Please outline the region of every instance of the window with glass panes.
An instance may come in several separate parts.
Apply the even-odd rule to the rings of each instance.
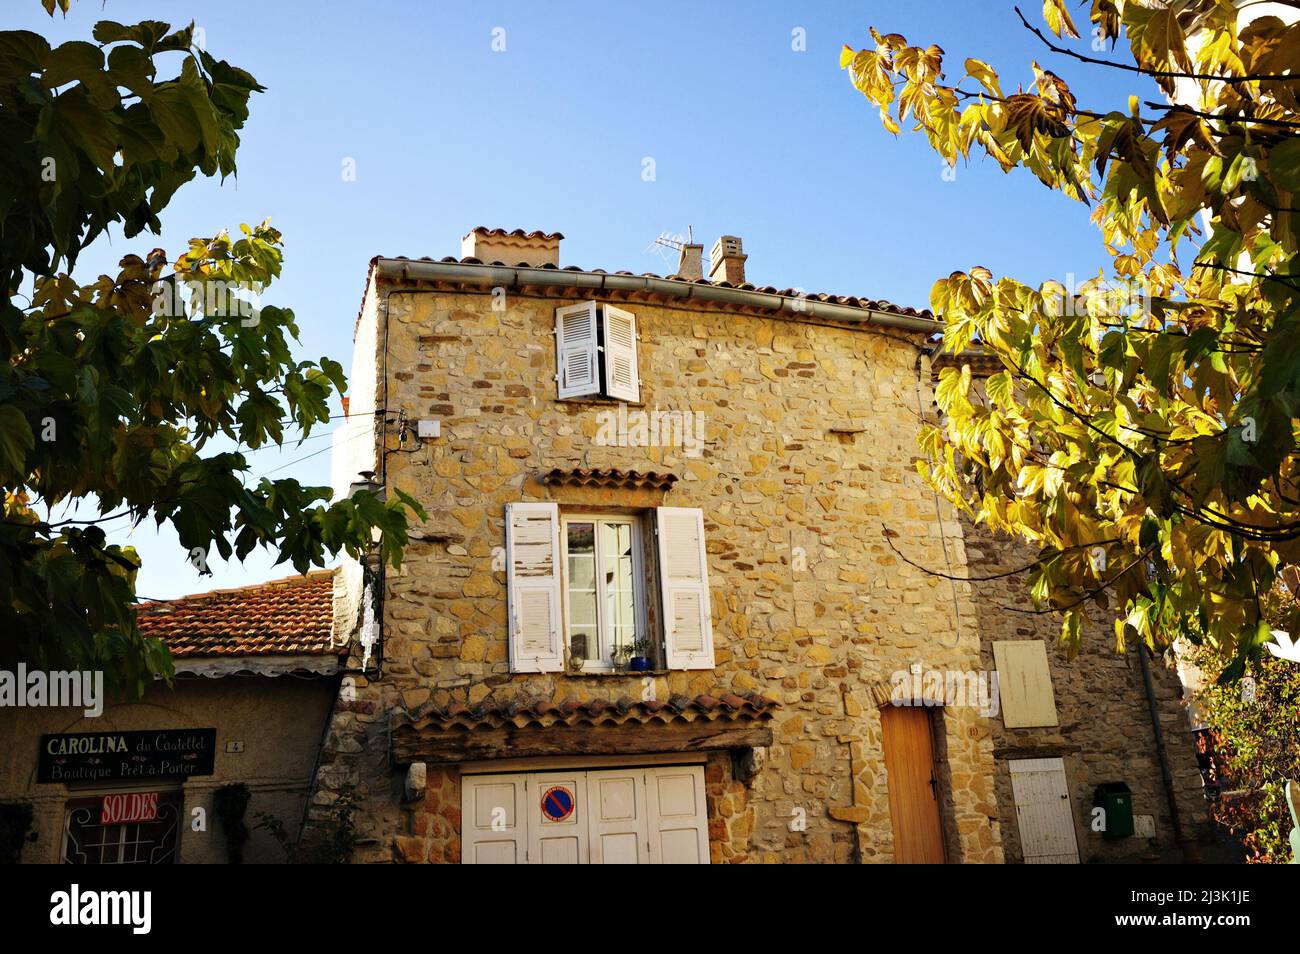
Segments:
[[[563,519],[561,536],[564,553],[564,615],[569,656],[585,660],[583,669],[613,669],[617,647],[633,649],[636,640],[645,635],[644,578],[641,565],[641,534],[639,521],[633,516],[571,515]]]
[[[101,819],[102,795],[73,799],[66,804],[62,854],[62,862],[73,864],[170,864],[176,862],[179,834],[179,821],[183,799],[179,791],[160,793],[156,816],[152,820],[122,824],[104,824]]]

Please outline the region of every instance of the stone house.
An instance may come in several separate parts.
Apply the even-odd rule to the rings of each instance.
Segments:
[[[917,426],[931,404],[932,315],[881,301],[786,291],[747,283],[741,240],[726,236],[713,246],[705,278],[702,245],[682,246],[677,274],[668,278],[559,266],[560,234],[477,228],[464,237],[459,259],[372,259],[357,324],[347,420],[336,436],[333,483],[340,494],[359,484],[416,497],[430,516],[414,533],[400,571],[347,562],[336,578],[336,635],[351,641],[348,667],[322,749],[307,836],[324,838],[344,796],[358,831],[354,860],[425,862],[1001,862],[1005,856],[1077,861],[1093,779],[1149,763],[1107,763],[1102,752],[1147,744],[1122,725],[1092,735],[1084,710],[1020,748],[1098,766],[1069,776],[1063,817],[1054,809],[1049,840],[1073,828],[1074,852],[1020,851],[1006,771],[1012,744],[998,717],[992,641],[1041,640],[1046,630],[999,619],[967,582],[967,531],[915,474]],[[1001,665],[1032,711],[1043,717],[1042,675],[1013,652]],[[1046,677],[1073,706],[1072,671],[1056,663]],[[1101,670],[1078,698],[1111,691]],[[1179,703],[1165,691],[1162,713],[1176,720]]]
[[[322,571],[299,577],[141,605],[139,622],[144,635],[163,639],[173,654],[176,673],[172,687],[159,682],[134,702],[107,701],[99,712],[59,706],[0,708],[0,858],[27,863],[112,864],[226,863],[232,852],[217,804],[226,786],[241,786],[247,797],[242,814],[251,836],[240,848],[244,862],[285,862],[285,846],[257,823],[259,814],[278,819],[289,839],[298,837],[326,722],[338,694],[341,649],[332,642],[333,572]]]

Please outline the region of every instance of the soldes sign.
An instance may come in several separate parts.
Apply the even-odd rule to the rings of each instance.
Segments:
[[[101,825],[129,824],[156,821],[158,816],[159,792],[147,792],[143,793],[124,793],[107,795],[102,798],[100,821]]]

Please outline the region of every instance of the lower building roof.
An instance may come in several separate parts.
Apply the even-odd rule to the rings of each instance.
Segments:
[[[334,570],[318,570],[307,574],[238,588],[215,590],[171,600],[144,603],[137,607],[137,621],[144,636],[160,638],[178,660],[221,658],[331,656],[346,655],[346,646],[336,645],[332,637]]]

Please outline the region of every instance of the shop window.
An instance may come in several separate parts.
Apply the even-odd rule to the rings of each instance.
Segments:
[[[171,864],[177,861],[182,801],[181,792],[133,792],[111,793],[74,799],[66,803],[62,861],[71,864]]]

